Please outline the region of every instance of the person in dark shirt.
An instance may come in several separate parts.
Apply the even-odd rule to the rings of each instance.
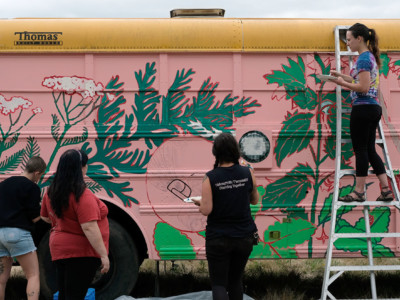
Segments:
[[[28,281],[26,291],[28,300],[35,300],[39,299],[40,284],[39,277],[39,265],[35,247],[31,233],[34,223],[40,220],[40,206],[41,194],[39,186],[36,184],[45,171],[46,165],[42,158],[35,156],[27,162],[25,170],[21,176],[13,176],[0,183],[0,300],[4,300],[6,284],[10,275],[13,260],[13,256],[17,259],[23,270]]]
[[[251,215],[250,204],[257,204],[259,199],[255,177],[251,168],[239,164],[240,154],[239,146],[234,137],[228,133],[222,133],[215,138],[213,145],[212,152],[215,157],[214,169],[206,173],[202,186],[202,195],[201,200],[193,200],[195,204],[199,206],[199,210],[203,215],[208,216],[206,230],[206,252],[212,289],[213,300],[229,300],[243,299],[243,286],[242,279],[245,267],[252,250],[254,242],[258,242],[257,228]]]

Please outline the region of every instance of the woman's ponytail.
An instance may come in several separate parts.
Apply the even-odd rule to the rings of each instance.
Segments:
[[[374,29],[369,29],[369,37],[368,42],[369,40],[368,47],[369,49],[374,56],[379,69],[381,66],[380,51],[378,45],[378,38]]]

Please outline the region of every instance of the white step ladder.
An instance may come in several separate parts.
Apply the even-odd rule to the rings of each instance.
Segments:
[[[375,276],[376,271],[392,271],[400,270],[400,265],[376,265],[375,266],[371,238],[383,238],[387,237],[396,238],[400,237],[400,233],[371,233],[369,221],[365,221],[365,233],[335,233],[336,228],[337,210],[343,206],[362,206],[365,220],[369,220],[369,206],[393,206],[400,209],[399,194],[399,190],[397,186],[389,156],[382,126],[380,121],[378,128],[379,137],[375,142],[382,147],[385,165],[387,170],[387,174],[389,178],[394,196],[394,200],[390,202],[379,202],[375,201],[355,202],[346,203],[338,201],[340,190],[340,180],[343,176],[350,175],[355,176],[355,171],[341,169],[341,152],[342,144],[352,142],[349,140],[342,139],[342,115],[351,111],[342,109],[342,97],[341,86],[336,86],[336,117],[337,121],[336,128],[336,155],[335,168],[334,193],[332,202],[330,234],[329,242],[326,257],[326,261],[321,298],[322,300],[329,299],[336,299],[329,290],[329,286],[346,271],[370,271],[371,293],[373,299],[377,299]],[[334,242],[340,238],[365,238],[367,241],[368,265],[338,266],[332,266],[332,254],[334,246]],[[349,26],[335,26],[335,47],[336,69],[339,73],[341,70],[341,58],[345,56],[349,57],[350,67],[352,62],[351,57],[359,54],[349,51],[341,51],[340,41],[346,42],[345,35]],[[370,170],[368,174],[373,174]]]

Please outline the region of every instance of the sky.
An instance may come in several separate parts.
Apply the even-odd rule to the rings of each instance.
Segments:
[[[380,19],[391,18],[400,18],[400,0],[334,0],[330,1],[326,0],[219,0],[92,0],[0,0],[0,18],[25,18],[29,17],[42,18],[169,18],[170,10],[180,8],[225,8],[225,18],[340,18],[363,19],[376,18]]]

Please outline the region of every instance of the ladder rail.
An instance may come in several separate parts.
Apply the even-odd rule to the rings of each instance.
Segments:
[[[367,246],[368,258],[369,266],[373,267],[374,266],[373,253],[371,237],[370,235],[367,239]],[[373,270],[371,270],[370,273],[371,293],[373,299],[377,299],[376,283],[376,279],[375,274]],[[364,206],[364,217],[366,230],[366,234],[369,235],[371,234],[369,219],[369,211],[368,213],[369,208],[368,206]]]
[[[336,200],[339,195],[339,190],[340,172],[337,171],[341,169],[341,135],[342,121],[341,110],[342,106],[341,95],[341,86],[337,85],[336,88],[336,154],[336,158],[339,157],[340,158],[335,160],[335,168],[334,189],[334,193],[331,205],[331,216],[330,233],[334,233],[335,231],[337,212],[335,208]],[[328,294],[331,299],[335,299],[332,295],[328,290],[330,275],[330,271],[332,259],[334,236],[330,234],[328,246],[327,250],[326,261],[321,298],[323,300],[327,300]],[[340,40],[339,29],[340,28],[336,27],[334,32],[335,36],[335,49],[336,69],[339,73],[341,71],[340,56]]]
[[[379,122],[378,131],[379,137],[382,141],[382,149],[387,170],[388,176],[390,179],[391,184],[395,199],[400,199],[400,194],[399,189],[397,185],[392,166],[390,158],[388,151],[386,140],[383,129],[382,123],[381,121]]]

